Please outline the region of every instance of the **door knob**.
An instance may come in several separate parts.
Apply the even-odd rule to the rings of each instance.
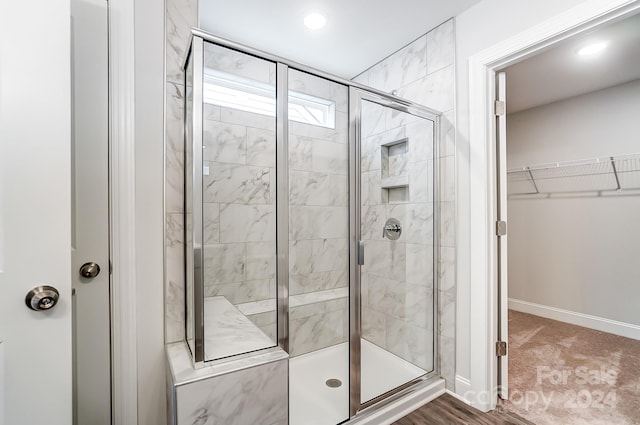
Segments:
[[[98,264],[94,262],[87,262],[81,266],[79,271],[81,276],[85,278],[95,278],[100,272],[100,268]]]
[[[42,311],[51,309],[57,304],[59,297],[59,293],[56,288],[48,285],[41,285],[43,286],[38,286],[30,290],[27,294],[25,298],[26,305],[31,309],[35,311]]]

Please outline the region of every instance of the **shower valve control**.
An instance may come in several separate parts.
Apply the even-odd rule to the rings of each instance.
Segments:
[[[48,285],[42,285],[32,289],[26,294],[25,301],[26,305],[32,310],[37,311],[42,311],[51,309],[57,304],[59,297],[59,293],[56,288]]]
[[[400,237],[402,230],[400,223],[397,219],[393,218],[389,218],[386,222],[383,231],[383,236],[391,240],[396,240]]]

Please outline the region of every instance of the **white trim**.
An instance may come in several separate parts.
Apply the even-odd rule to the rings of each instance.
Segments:
[[[109,76],[110,130],[110,191],[111,257],[112,265],[111,292],[112,314],[111,320],[112,338],[112,404],[114,424],[137,424],[137,351],[136,308],[135,179],[135,112],[134,75],[134,2],[126,0],[109,0]]]
[[[455,380],[455,396],[466,403],[471,404],[472,397],[469,396],[473,389],[470,380],[460,375],[456,375]]]
[[[4,349],[5,346],[1,340],[0,343],[0,412],[3,412],[0,415],[0,425],[5,425],[5,404],[4,406],[5,400],[5,375],[4,371],[6,366],[5,364]],[[1,269],[0,273],[2,273]]]
[[[469,401],[462,396],[457,394],[457,393],[447,389],[446,391],[445,389],[445,393],[460,401],[465,404],[470,405],[471,405],[470,401]]]
[[[390,403],[381,409],[371,413],[364,411],[360,417],[357,417],[347,422],[350,425],[387,425],[391,424],[437,398],[445,393],[445,382],[442,378],[435,381],[426,382],[412,392]]]
[[[509,309],[563,322],[585,327],[633,339],[640,340],[640,326],[595,316],[529,302],[517,299],[509,298]]]
[[[493,76],[496,70],[541,49],[640,7],[638,1],[620,0],[591,0],[583,3],[474,55],[469,60],[469,115],[470,121],[469,144],[470,148],[469,163],[469,211],[474,213],[468,217],[470,224],[470,266],[469,299],[474,300],[470,307],[470,356],[471,360],[470,379],[475,400],[471,400],[475,408],[485,411],[495,408],[497,400],[497,365],[493,351],[497,327],[497,268],[495,238],[493,232],[495,219],[496,175],[494,148],[494,121],[491,115],[490,102],[493,96]]]

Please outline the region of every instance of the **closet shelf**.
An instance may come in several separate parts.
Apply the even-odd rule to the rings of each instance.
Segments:
[[[592,192],[632,190],[640,189],[640,153],[605,157],[579,161],[570,161],[524,167],[507,171],[507,179],[508,195],[529,195],[559,193]]]

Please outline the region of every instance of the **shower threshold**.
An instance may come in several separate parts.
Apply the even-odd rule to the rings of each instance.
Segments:
[[[290,425],[334,425],[349,419],[349,347],[347,342],[292,358],[289,364],[290,394]],[[428,372],[362,338],[362,371],[361,376],[362,400],[367,401],[423,375]],[[327,385],[327,380],[341,380],[342,385],[334,387]]]

